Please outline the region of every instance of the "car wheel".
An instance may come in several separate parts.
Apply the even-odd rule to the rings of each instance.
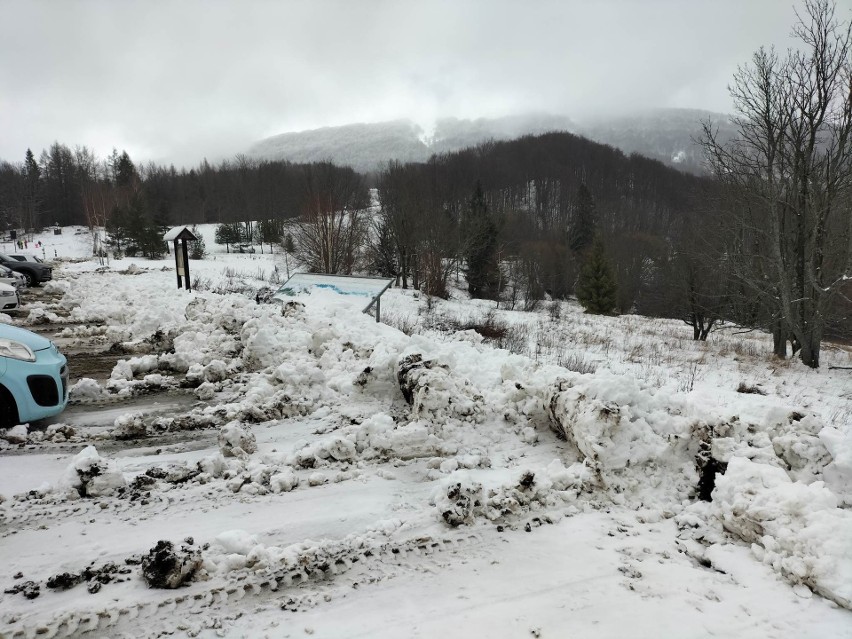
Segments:
[[[25,271],[21,273],[25,277],[27,287],[33,287],[35,284],[35,279],[33,276],[33,274],[27,271]]]
[[[0,386],[0,428],[11,428],[18,424],[18,415],[17,406],[13,396],[5,387]]]

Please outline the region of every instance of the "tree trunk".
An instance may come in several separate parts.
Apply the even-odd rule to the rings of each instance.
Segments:
[[[819,367],[820,348],[821,336],[812,331],[806,335],[804,340],[801,343],[801,349],[800,356],[803,363],[808,366],[815,369]]]
[[[784,327],[782,322],[778,321],[774,326],[772,331],[773,339],[773,353],[777,356],[783,359],[787,359],[787,332]]]

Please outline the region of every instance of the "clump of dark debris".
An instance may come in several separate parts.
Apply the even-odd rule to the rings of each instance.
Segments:
[[[158,481],[176,485],[190,481],[200,474],[199,468],[178,464],[174,464],[163,467],[154,467],[147,469],[144,473],[137,476],[124,488],[119,491],[122,496],[134,501],[141,501],[144,505],[151,497],[151,493],[156,487]]]
[[[86,583],[88,592],[93,594],[98,592],[103,585],[127,581],[132,570],[126,566],[121,566],[113,562],[107,562],[99,566],[93,562],[81,572],[65,572],[54,575],[48,578],[44,585],[51,590],[67,590],[82,583]],[[25,581],[3,591],[7,594],[22,594],[29,599],[34,599],[41,594],[41,583],[34,581]],[[20,578],[17,573],[15,578]]]
[[[36,599],[40,594],[40,585],[34,581],[26,581],[4,590],[4,594],[23,594],[26,599]]]
[[[122,582],[128,580],[125,576],[131,574],[131,569],[125,566],[120,566],[112,562],[108,562],[96,568],[94,563],[89,566],[79,573],[66,572],[55,575],[49,578],[46,583],[47,587],[54,590],[66,590],[84,582],[87,582],[87,590],[91,593],[99,592],[101,586],[114,582]]]
[[[751,385],[744,382],[740,382],[736,390],[736,392],[744,394],[748,394],[767,395],[766,391],[757,385]]]
[[[142,559],[142,576],[148,586],[154,588],[162,588],[173,589],[190,582],[202,564],[201,552],[197,549],[192,549],[186,544],[177,551],[171,541],[160,540]]]

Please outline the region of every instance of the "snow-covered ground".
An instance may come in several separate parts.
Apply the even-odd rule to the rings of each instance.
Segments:
[[[852,365],[850,348],[826,344],[822,370],[767,358],[767,336],[722,331],[697,344],[684,324],[636,317],[589,318],[568,302],[532,314],[493,309],[493,304],[458,299],[430,304],[408,291],[390,290],[382,300],[384,325],[359,312],[361,304],[326,291],[300,296],[288,305],[255,303],[255,291],[284,280],[291,263],[281,254],[225,254],[213,242],[212,227],[201,227],[212,255],[189,265],[200,290],[177,290],[172,260],[92,260],[90,235],[69,230],[41,238],[57,260],[56,281],[25,296],[25,309],[9,320],[51,336],[70,358],[73,403],[64,415],[6,434],[0,445],[0,636],[55,636],[400,637],[565,637],[852,637],[852,372],[827,367]],[[473,327],[488,326],[497,339],[487,342]]]

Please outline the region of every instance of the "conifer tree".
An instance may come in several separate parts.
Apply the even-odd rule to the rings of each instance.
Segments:
[[[189,255],[190,259],[203,259],[207,253],[206,244],[203,235],[198,231],[197,226],[193,225],[192,230],[193,234],[199,239],[188,242]]]
[[[606,256],[603,243],[598,235],[593,242],[590,254],[580,272],[576,289],[577,299],[588,313],[599,314],[611,314],[616,307],[617,303],[617,285],[613,268]]]
[[[21,225],[25,228],[32,228],[38,226],[40,216],[41,198],[41,170],[30,148],[28,148],[26,152],[23,175],[25,180],[24,207],[23,206],[24,217],[21,221]]]
[[[499,263],[497,258],[498,238],[498,226],[489,211],[481,184],[477,182],[473,196],[463,219],[462,230],[464,239],[463,246],[463,256],[465,260],[465,274],[468,284],[468,290],[473,298],[495,299],[499,293],[500,283]]]
[[[128,238],[129,217],[127,209],[115,205],[106,221],[107,245],[113,249],[115,259],[120,259],[123,255],[124,250],[126,246]]]
[[[239,244],[241,240],[241,236],[239,224],[230,224],[224,223],[217,226],[215,232],[215,240],[217,244],[226,244],[226,252],[230,252],[229,248],[231,244]]]

